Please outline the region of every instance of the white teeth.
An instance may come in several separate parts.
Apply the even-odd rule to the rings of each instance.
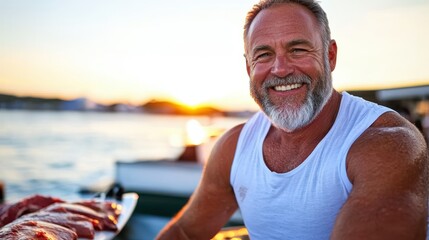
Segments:
[[[296,89],[302,86],[303,85],[299,83],[295,83],[297,84],[285,85],[276,86],[273,88],[277,91],[287,91],[291,90]]]

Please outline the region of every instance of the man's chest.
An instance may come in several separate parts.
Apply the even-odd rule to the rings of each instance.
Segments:
[[[267,167],[272,171],[278,173],[285,173],[290,171],[294,169],[304,162],[315,148],[317,144],[304,144],[300,145],[294,144],[283,144],[267,138],[264,142],[263,147],[263,155],[264,161]]]

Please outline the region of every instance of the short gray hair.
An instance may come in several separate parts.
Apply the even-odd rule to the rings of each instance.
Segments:
[[[325,12],[317,1],[313,0],[261,0],[259,3],[255,4],[251,10],[248,13],[245,20],[244,31],[244,41],[247,46],[247,40],[246,40],[250,26],[255,18],[262,10],[267,9],[277,4],[284,4],[293,3],[298,4],[304,7],[313,13],[316,18],[320,28],[321,32],[321,36],[325,52],[327,51],[329,44],[331,40],[329,24],[326,13]]]

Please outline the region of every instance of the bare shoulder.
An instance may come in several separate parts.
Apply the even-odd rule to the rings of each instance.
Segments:
[[[211,153],[206,166],[206,171],[212,172],[217,176],[223,176],[227,178],[224,180],[229,180],[229,172],[231,167],[235,152],[238,140],[241,130],[243,127],[244,123],[232,128],[223,134],[218,140],[214,146]],[[218,174],[219,172],[228,173],[228,174]]]
[[[242,129],[244,125],[244,123],[237,125],[234,127],[225,132],[220,138],[218,142],[222,145],[226,144],[227,145],[228,145],[235,142],[235,144],[238,140],[238,138]],[[222,146],[225,147],[227,146]]]
[[[395,112],[387,112],[381,116],[355,141],[350,150],[347,159],[347,173],[353,185],[354,192],[364,194],[387,194],[400,193],[404,191],[418,195],[425,198],[427,194],[428,183],[427,181],[428,157],[427,146],[423,136],[415,126]]]
[[[427,147],[423,137],[416,127],[398,114],[394,112],[387,112],[378,118],[356,141],[351,148],[347,160],[347,169],[349,176],[352,181],[359,175],[366,174],[373,170],[385,170],[391,172],[390,170],[401,168],[412,170],[418,170],[427,165]]]
[[[229,155],[235,152],[235,148],[237,144],[240,133],[244,125],[244,123],[236,126],[232,128],[227,131],[220,137],[215,145],[213,150],[216,155],[223,154],[221,153]]]

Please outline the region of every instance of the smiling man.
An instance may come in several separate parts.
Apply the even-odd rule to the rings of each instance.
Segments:
[[[412,124],[390,109],[333,89],[331,75],[336,66],[337,46],[335,41],[331,39],[328,21],[324,12],[316,2],[311,0],[266,0],[259,3],[248,13],[245,25],[244,40],[247,71],[250,79],[250,93],[262,110],[244,124],[235,127],[224,134],[212,151],[199,186],[186,206],[161,232],[157,239],[210,239],[225,224],[236,209],[240,209],[251,239],[425,239],[428,213],[427,148],[423,137]]]

